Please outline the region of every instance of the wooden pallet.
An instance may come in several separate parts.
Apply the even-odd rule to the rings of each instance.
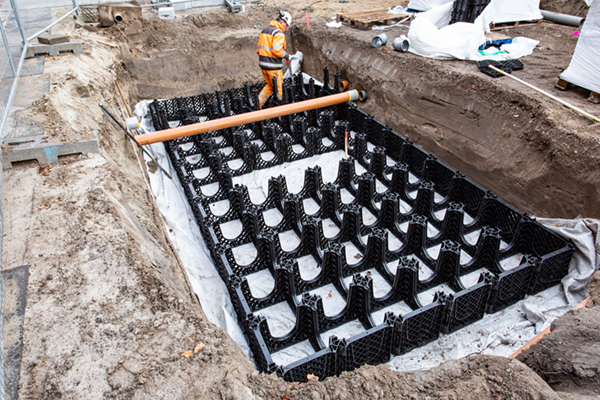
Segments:
[[[340,14],[337,15],[337,21],[358,29],[365,30],[369,29],[375,25],[391,25],[400,21],[408,17],[412,17],[412,14],[389,14],[387,9],[376,9],[368,11]]]
[[[519,21],[499,23],[491,23],[490,26],[490,30],[494,31],[495,30],[514,28],[526,26],[530,26],[539,25],[542,23],[542,19],[538,19],[540,20],[530,21]]]
[[[578,87],[578,86],[569,82],[559,78],[559,79],[555,86],[558,89],[562,91],[566,91],[568,89],[573,86]],[[590,90],[590,94],[587,100],[592,103],[596,104],[600,104],[600,94]]]

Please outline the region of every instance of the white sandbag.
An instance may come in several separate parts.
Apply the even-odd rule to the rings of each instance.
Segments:
[[[406,8],[419,11],[428,11],[432,9],[447,3],[449,2],[451,3],[455,0],[411,0]]]
[[[561,73],[560,78],[576,85],[600,94],[600,48],[597,43],[600,43],[600,1],[594,1],[589,10],[585,21],[581,30],[575,51],[568,68]]]
[[[465,23],[461,22],[449,25],[453,3],[447,3],[426,12],[418,14],[412,22],[407,36],[410,44],[409,51],[422,56],[437,59],[476,59],[478,55],[477,48],[485,42],[485,31],[490,22],[488,6],[473,23]]]
[[[529,21],[538,20],[543,18],[539,8],[539,0],[494,0],[494,16],[493,23],[500,23],[520,21]]]
[[[489,54],[478,50],[479,46],[486,42],[485,33],[488,29],[496,14],[497,4],[504,0],[493,0],[476,19],[473,24],[461,22],[449,25],[453,3],[448,3],[423,13],[418,14],[411,24],[408,35],[410,46],[409,51],[422,56],[435,59],[458,59],[479,61],[484,60],[502,60],[517,59],[532,53],[538,42],[534,40],[521,37],[513,39],[513,44],[502,46],[502,51]]]

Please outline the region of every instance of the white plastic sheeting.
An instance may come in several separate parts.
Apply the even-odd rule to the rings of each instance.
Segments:
[[[563,286],[558,285],[534,296],[530,296],[498,313],[487,315],[481,320],[449,335],[441,335],[440,339],[389,361],[390,367],[397,370],[415,370],[433,367],[447,360],[460,358],[477,353],[507,356],[513,353],[551,323],[587,296],[587,285],[600,261],[600,245],[596,241],[600,224],[598,220],[544,220],[539,221],[562,235],[572,239],[576,246],[576,253],[571,263],[569,275],[563,279]],[[171,175],[174,179],[169,179],[158,169],[148,172],[153,193],[168,228],[169,235],[184,265],[193,289],[198,296],[205,314],[210,321],[223,329],[248,353],[248,344],[238,325],[228,292],[215,267],[203,240],[180,183],[167,155],[163,143],[157,143],[145,147]],[[301,188],[305,169],[310,166],[321,165],[324,183],[335,180],[339,160],[344,156],[341,150],[235,177],[234,184],[245,184],[253,201],[258,202],[263,200],[268,189],[268,178],[281,174],[285,175],[289,191],[296,194]],[[280,309],[277,305],[259,312],[268,318],[269,327],[275,335],[287,333],[294,323],[296,317],[284,308]],[[301,343],[273,354],[274,361],[285,365],[313,353],[311,346]],[[272,277],[258,273],[248,279],[252,293],[256,295],[264,295],[271,290],[273,283]],[[141,122],[140,132],[150,132],[154,130],[147,114],[147,100],[135,106],[135,114]],[[365,330],[358,323],[349,323],[327,333],[346,338]],[[344,301],[338,296],[329,297],[325,286],[322,296],[326,312],[345,306]],[[422,301],[426,304],[432,301],[433,293],[419,294]],[[291,239],[297,238],[282,238],[282,244],[294,246]],[[379,324],[382,320],[383,313],[375,313],[374,318]],[[254,257],[242,250],[235,257]],[[399,308],[392,310],[397,313],[405,313],[411,310]],[[311,265],[304,265],[302,270],[311,273]],[[363,173],[364,169],[358,164],[356,173]],[[222,230],[227,237],[229,233],[224,223]],[[265,219],[282,217],[265,215]],[[347,252],[346,257],[352,257],[352,251]]]
[[[526,21],[537,20],[542,18],[539,7],[539,0],[496,0],[494,5],[495,9],[495,16],[493,22],[498,23],[520,21]],[[428,11],[439,6],[449,3],[453,3],[455,0],[411,0],[407,8],[420,11]]]
[[[454,0],[411,0],[406,8],[419,11],[428,11],[439,6],[443,5],[447,3],[453,3]]]
[[[453,3],[448,3],[423,13],[418,14],[412,22],[407,36],[410,44],[409,51],[425,57],[437,59],[458,59],[479,61],[484,60],[502,60],[517,59],[532,53],[538,42],[534,40],[522,37],[515,38],[512,45],[503,47],[504,52],[491,54],[483,54],[478,51],[479,46],[486,42],[485,33],[489,31],[489,26],[496,18],[496,10],[503,0],[493,0],[476,19],[473,24],[461,22],[448,25],[450,21]]]
[[[594,272],[600,268],[600,221],[595,219],[583,218],[578,218],[570,220],[561,219],[537,218],[539,222],[560,235],[568,239],[572,240],[577,250],[574,254],[570,266],[570,272],[562,281],[564,292],[570,306],[573,306],[579,303],[580,299],[588,296],[588,285]]]
[[[529,21],[538,20],[543,18],[539,8],[539,0],[494,0],[489,4],[493,4],[494,10],[494,16],[492,22],[499,23],[521,21]]]
[[[589,10],[585,21],[581,30],[575,51],[568,68],[561,73],[560,78],[576,85],[600,94],[600,1],[594,1]]]

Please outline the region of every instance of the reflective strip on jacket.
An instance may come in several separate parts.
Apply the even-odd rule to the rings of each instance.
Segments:
[[[284,68],[282,59],[286,45],[285,37],[283,32],[285,28],[277,21],[273,20],[261,33],[259,39],[257,53],[259,56],[259,66],[265,70],[275,70]]]

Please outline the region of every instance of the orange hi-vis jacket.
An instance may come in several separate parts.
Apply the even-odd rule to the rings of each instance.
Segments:
[[[286,46],[285,36],[283,32],[285,29],[278,21],[274,20],[261,32],[259,39],[257,53],[259,56],[259,66],[264,70],[276,70],[284,68],[282,60]]]

